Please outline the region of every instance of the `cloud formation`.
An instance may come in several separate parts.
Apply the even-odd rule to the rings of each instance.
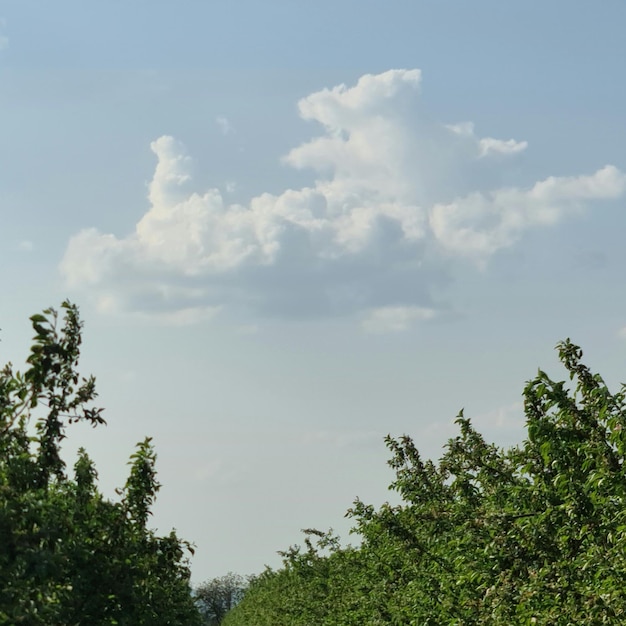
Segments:
[[[233,128],[230,122],[227,117],[221,115],[216,117],[215,121],[220,130],[223,135],[226,135],[233,132]]]
[[[586,202],[621,196],[626,188],[626,175],[609,165],[588,176],[549,177],[528,188],[500,188],[496,185],[508,163],[527,148],[527,142],[478,136],[471,122],[448,124],[436,122],[420,110],[419,93],[422,73],[418,70],[391,70],[381,74],[362,76],[352,88],[342,85],[310,94],[298,103],[301,118],[316,123],[323,132],[287,153],[283,162],[294,168],[315,171],[316,179],[312,186],[255,196],[246,205],[228,204],[219,190],[193,191],[190,159],[181,143],[166,135],[150,144],[158,162],[148,192],[150,207],[127,238],[103,233],[94,228],[81,231],[70,239],[60,268],[69,286],[90,291],[103,311],[138,312],[188,324],[209,317],[222,307],[253,316],[356,316],[368,332],[404,330],[417,320],[433,319],[445,305],[433,299],[432,289],[446,281],[445,265],[457,259],[484,266],[495,253],[518,242],[527,230],[551,225],[582,209]]]
[[[377,308],[368,312],[360,324],[366,332],[379,333],[406,331],[415,321],[433,319],[436,315],[436,311],[431,308],[412,306],[413,307],[399,306],[389,306]]]

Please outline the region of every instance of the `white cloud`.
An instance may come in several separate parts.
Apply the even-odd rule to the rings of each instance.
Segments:
[[[375,431],[336,431],[321,430],[317,431],[310,431],[298,436],[295,442],[299,444],[329,446],[340,448],[358,448],[369,447],[373,445],[381,444],[386,433]]]
[[[434,301],[431,288],[446,280],[441,259],[468,259],[483,266],[495,252],[517,243],[528,229],[549,226],[582,209],[586,202],[624,194],[625,175],[610,165],[588,176],[547,178],[527,188],[496,186],[509,161],[528,147],[525,141],[477,136],[471,122],[453,125],[435,122],[420,110],[420,70],[393,70],[377,75],[364,75],[352,88],[344,85],[315,92],[298,102],[300,116],[321,126],[321,134],[288,152],[283,161],[293,168],[315,170],[318,179],[309,187],[256,195],[245,205],[229,204],[218,189],[192,190],[191,159],[173,137],[162,136],[150,145],[158,161],[148,194],[150,206],[129,236],[122,238],[93,229],[83,230],[70,239],[60,268],[70,286],[92,291],[103,310],[134,311],[189,323],[208,317],[221,307],[267,316],[327,316],[348,315],[360,317],[364,328],[373,332],[406,330],[415,321],[432,318],[443,305]],[[224,117],[221,127],[231,128]]]
[[[515,402],[508,405],[502,406],[478,416],[472,417],[471,420],[474,425],[479,431],[492,433],[500,431],[503,432],[516,432],[523,433],[526,420],[524,410],[524,406],[522,402]]]
[[[498,446],[506,448],[520,444],[526,436],[526,419],[523,403],[518,401],[500,406],[476,415],[468,411],[464,411],[464,417],[469,418],[474,429],[483,436],[487,443],[493,443]],[[417,439],[423,443],[423,449],[429,448],[436,450],[446,439],[458,437],[459,429],[455,419],[438,420],[431,423],[419,432]]]
[[[492,138],[484,138],[479,140],[480,153],[482,157],[493,153],[506,155],[507,154],[514,154],[524,151],[528,145],[526,141],[518,142],[512,139],[506,140],[500,140]]]
[[[199,304],[195,306],[184,306],[178,303],[185,301],[202,299],[203,292],[199,293],[192,289],[174,289],[164,285],[154,287],[153,300],[156,296],[158,306],[149,307],[149,298],[144,299],[144,307],[128,307],[128,301],[111,292],[101,293],[96,299],[96,307],[101,313],[113,316],[138,318],[143,321],[149,321],[157,324],[171,326],[183,326],[195,324],[213,319],[221,310],[221,306],[207,306]]]
[[[150,313],[149,319],[161,324],[169,326],[184,326],[196,324],[213,319],[220,312],[220,307],[203,306],[182,308],[172,311]]]
[[[221,470],[223,470],[224,466],[223,460],[218,458],[214,458],[195,468],[194,475],[195,480],[199,482],[204,482],[212,480],[219,476]]]
[[[215,121],[223,135],[226,135],[233,132],[233,128],[230,122],[227,117],[223,116],[217,116]]]
[[[377,333],[381,333],[405,331],[416,321],[421,321],[433,319],[436,315],[436,311],[432,309],[421,307],[396,307],[390,306],[375,309],[369,312],[362,321],[362,328],[368,332]]]
[[[28,240],[23,240],[19,242],[18,247],[21,251],[27,252],[31,252],[34,248],[34,245],[32,241]]]
[[[457,199],[450,203],[435,205],[430,212],[430,225],[439,243],[453,253],[483,261],[499,249],[507,247],[519,240],[525,231],[533,227],[551,225],[559,221],[568,213],[579,211],[586,200],[615,198],[623,195],[626,188],[626,176],[613,166],[606,166],[589,176],[569,177],[551,177],[537,183],[530,189],[509,188],[492,191],[488,193],[476,192]]]
[[[507,155],[519,153],[525,150],[528,146],[527,141],[517,141],[513,139],[506,140],[502,140],[489,137],[481,138],[476,138],[474,131],[474,124],[470,122],[464,122],[451,125],[446,125],[446,128],[458,135],[466,137],[477,142],[478,152],[480,157],[484,157],[495,154]]]

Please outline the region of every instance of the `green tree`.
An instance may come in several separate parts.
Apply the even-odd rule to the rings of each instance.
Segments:
[[[341,547],[336,539],[320,533],[316,546],[307,536],[306,549],[292,548],[286,552],[283,568],[262,574],[225,621],[225,626],[318,624],[349,625],[489,625],[514,624],[571,625],[622,624],[626,619],[626,598],[622,592],[626,573],[626,388],[612,394],[600,376],[592,373],[581,361],[582,351],[568,340],[556,346],[570,380],[555,382],[542,371],[523,389],[528,438],[518,446],[504,450],[486,442],[462,413],[456,418],[460,433],[449,441],[439,462],[422,459],[411,437],[386,438],[395,478],[390,487],[402,497],[399,506],[384,505],[377,509],[358,500],[348,512],[360,541],[359,548]]]
[[[225,615],[240,602],[244,595],[250,579],[234,573],[230,572],[225,575],[205,581],[195,588],[194,594],[206,624],[210,626],[218,626],[223,622]]]
[[[80,352],[82,326],[76,306],[64,301],[62,320],[53,308],[31,318],[35,334],[25,373],[15,372],[9,363],[0,373],[0,624],[57,625],[190,625],[199,623],[199,616],[190,593],[188,560],[189,545],[173,533],[162,538],[146,526],[151,506],[159,487],[155,472],[155,454],[149,438],[139,444],[130,461],[130,474],[118,503],[104,498],[97,489],[97,471],[85,451],[81,449],[71,475],[67,473],[60,449],[68,425],[83,420],[95,426],[103,424],[102,409],[90,406],[96,396],[94,377],[81,378],[77,369]]]

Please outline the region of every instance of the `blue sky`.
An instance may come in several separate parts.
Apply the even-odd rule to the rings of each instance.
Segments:
[[[507,445],[524,436],[520,391],[539,366],[560,376],[553,346],[566,336],[583,346],[589,363],[615,385],[625,379],[626,301],[623,291],[626,178],[626,90],[623,67],[626,6],[623,2],[294,2],[43,2],[6,0],[0,7],[0,278],[5,296],[0,305],[3,358],[21,363],[30,338],[27,316],[67,297],[79,304],[86,323],[83,369],[96,374],[109,425],[104,429],[73,428],[66,450],[69,461],[79,445],[88,446],[108,494],[125,480],[125,461],[137,439],[154,436],[162,485],[153,523],[164,532],[173,527],[198,545],[192,568],[196,582],[232,570],[250,574],[279,561],[276,552],[299,540],[299,528],[332,526],[346,537],[349,524],[341,517],[356,496],[378,503],[389,497],[384,434],[410,433],[427,456],[437,456],[461,407],[491,439]]]

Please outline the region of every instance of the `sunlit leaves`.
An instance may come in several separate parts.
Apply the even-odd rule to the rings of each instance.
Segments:
[[[582,351],[568,340],[556,346],[570,381],[554,381],[542,370],[523,389],[528,438],[514,449],[502,450],[486,442],[462,413],[456,418],[460,433],[449,441],[438,464],[422,459],[411,437],[386,438],[395,477],[390,487],[402,497],[402,505],[374,507],[357,500],[348,512],[361,543],[357,549],[333,545],[329,555],[319,554],[309,539],[306,550],[290,549],[282,569],[267,572],[252,586],[243,601],[226,619],[228,626],[248,624],[410,624],[414,625],[589,624],[622,624],[626,619],[626,599],[622,591],[626,572],[626,404],[624,389],[612,394],[599,375],[593,373],[581,362]]]
[[[94,377],[81,378],[77,369],[80,352],[82,326],[75,305],[62,303],[63,319],[52,308],[30,318],[35,334],[25,373],[14,372],[9,364],[0,373],[0,624],[63,625],[197,625],[199,616],[190,594],[188,566],[185,555],[188,545],[174,534],[160,537],[145,526],[158,488],[154,463],[156,457],[149,438],[139,444],[130,461],[130,475],[119,502],[108,501],[98,491],[96,469],[84,450],[79,451],[72,478],[67,477],[60,447],[69,423],[85,420],[95,426],[103,423],[102,409],[90,406],[96,395]]]

